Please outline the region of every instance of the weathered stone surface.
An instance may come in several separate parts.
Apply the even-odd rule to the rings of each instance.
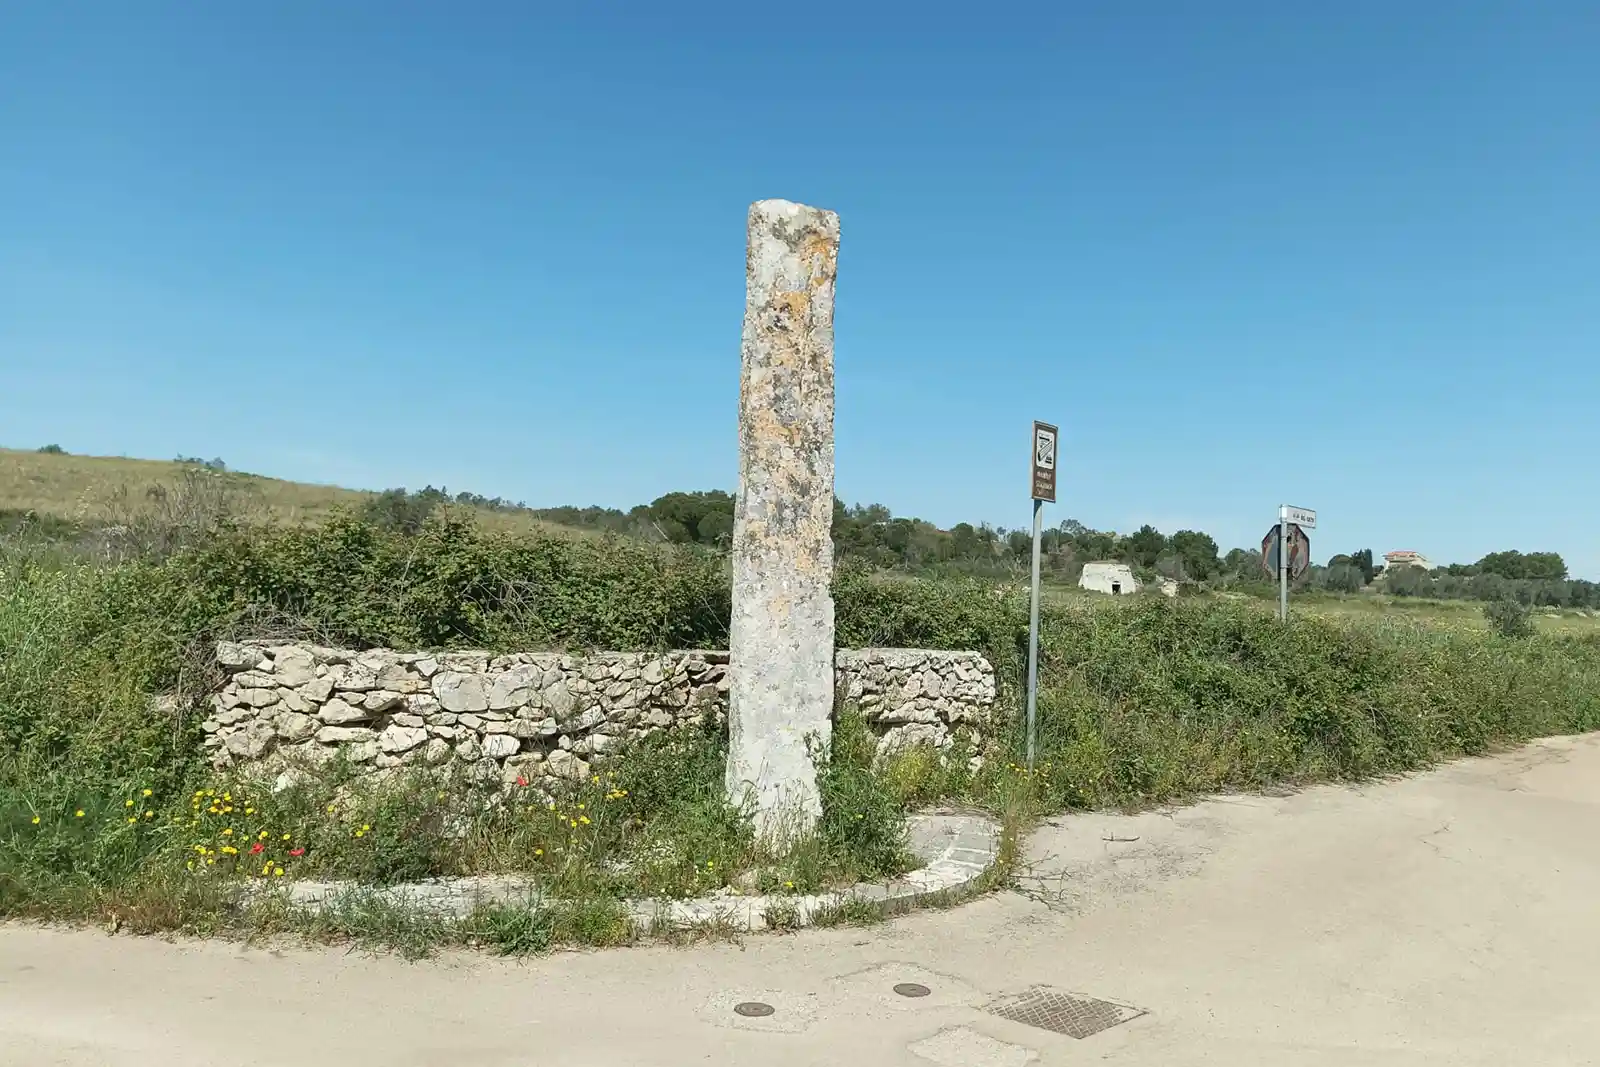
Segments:
[[[377,740],[365,740],[343,745],[338,751],[352,763],[372,762],[379,753],[379,746]]]
[[[371,713],[360,707],[354,706],[338,698],[330,698],[319,710],[316,717],[325,724],[336,725],[353,722],[363,722],[371,719]]]
[[[558,719],[562,719],[570,715],[577,706],[577,701],[568,685],[564,682],[559,682],[546,689],[543,695],[544,706]]]
[[[424,682],[408,670],[405,665],[398,663],[388,663],[376,672],[376,684],[382,689],[404,694],[416,692],[424,687]]]
[[[217,645],[217,658],[219,665],[228,670],[235,671],[251,668],[263,658],[259,649],[254,649],[238,643],[224,641]]]
[[[375,714],[386,711],[401,704],[403,698],[401,694],[391,691],[378,689],[365,693],[361,706],[368,712]]]
[[[222,735],[224,745],[229,753],[237,757],[247,759],[256,759],[263,755],[275,737],[274,729],[266,722],[257,720],[241,728]]]
[[[377,687],[376,674],[372,668],[362,663],[351,663],[343,666],[337,673],[329,675],[334,678],[335,689],[346,692],[363,692]]]
[[[256,708],[268,707],[278,702],[278,694],[275,689],[259,688],[240,688],[237,692],[240,703]]]
[[[311,703],[320,704],[328,700],[333,690],[333,682],[327,676],[314,678],[303,686],[299,691],[304,699]]]
[[[804,828],[821,813],[810,744],[826,745],[831,735],[834,677],[834,614],[831,596],[834,447],[833,309],[839,235],[837,214],[780,200],[753,203],[747,229],[747,299],[742,339],[739,438],[740,480],[732,542],[733,602],[730,635],[731,678],[727,790],[734,803],[753,803],[759,832]]]
[[[423,754],[423,761],[431,766],[437,766],[446,763],[451,755],[451,746],[446,740],[436,737],[430,739],[426,744]]]
[[[491,734],[484,737],[482,743],[482,751],[485,756],[496,759],[501,759],[514,754],[520,750],[521,744],[519,740],[506,734]]]
[[[426,728],[417,728],[395,725],[391,725],[379,735],[380,748],[385,752],[392,754],[406,752],[427,742],[428,734]]]
[[[565,750],[558,749],[548,754],[546,764],[551,774],[572,781],[580,780],[588,776],[590,772],[589,765],[582,759]]]
[[[278,651],[274,657],[274,670],[279,684],[291,688],[304,685],[315,679],[317,666],[311,652],[291,645]]]
[[[534,687],[542,672],[537,667],[526,665],[514,667],[495,678],[488,696],[488,707],[497,711],[521,707],[530,701],[535,691]]]
[[[299,742],[311,737],[317,728],[316,720],[307,714],[292,712],[279,713],[275,721],[275,728],[277,736],[288,742]]]
[[[488,703],[481,676],[461,673],[456,671],[444,671],[435,675],[431,680],[432,691],[444,709],[454,712],[481,712],[488,709]]]
[[[316,734],[316,741],[325,744],[339,744],[353,742],[368,741],[374,739],[374,733],[371,729],[362,727],[324,726]]]

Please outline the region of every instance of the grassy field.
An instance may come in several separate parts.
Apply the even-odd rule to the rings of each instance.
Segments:
[[[1438,600],[1410,597],[1395,597],[1376,594],[1338,597],[1323,595],[1301,597],[1292,602],[1292,608],[1318,617],[1336,620],[1344,619],[1362,622],[1385,620],[1452,629],[1480,631],[1488,629],[1481,601]],[[1535,610],[1532,617],[1536,629],[1541,633],[1578,635],[1600,632],[1600,618],[1577,610],[1548,608]]]
[[[46,453],[0,449],[0,512],[30,512],[75,523],[118,521],[129,511],[149,510],[153,489],[172,490],[192,467],[172,461]],[[322,485],[308,484],[236,472],[215,475],[226,485],[238,514],[247,520],[282,523],[319,522],[340,509],[358,508],[376,494],[372,492]],[[484,526],[491,529],[583,534],[581,530],[545,522],[528,515],[482,509],[471,509]]]
[[[1292,594],[1291,609],[1296,615],[1354,623],[1415,625],[1444,630],[1487,631],[1483,602],[1464,600],[1441,600],[1413,597],[1397,597],[1371,593],[1344,595],[1299,591]],[[1532,618],[1538,632],[1553,635],[1580,635],[1600,632],[1600,615],[1589,615],[1574,609],[1535,609]],[[1111,604],[1110,597],[1069,586],[1047,585],[1042,590],[1046,605],[1062,606]],[[1275,601],[1238,593],[1213,593],[1201,599],[1263,603],[1272,606]]]

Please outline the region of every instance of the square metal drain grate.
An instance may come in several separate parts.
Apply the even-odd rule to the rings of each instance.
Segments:
[[[1064,992],[1045,986],[1035,986],[1021,993],[1004,996],[989,1004],[986,1011],[1006,1019],[1079,1039],[1085,1038],[1143,1015],[1144,1010],[1078,994]]]

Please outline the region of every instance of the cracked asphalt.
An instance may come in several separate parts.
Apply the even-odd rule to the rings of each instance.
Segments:
[[[750,937],[741,943],[572,953],[519,962],[458,954],[419,964],[338,950],[167,941],[16,925],[0,926],[0,1064],[23,1067],[429,1065],[653,1067],[692,1064],[1022,1065],[1026,1064],[1253,1065],[1556,1065],[1600,1062],[1600,734],[1548,741],[1401,780],[1312,789],[1289,796],[1228,796],[1169,811],[1061,818],[1032,836],[1018,890],[875,927]],[[999,1017],[986,1008],[1037,986],[1114,1002],[1135,1018],[1080,1039]],[[746,999],[773,1004],[772,1016],[745,1019],[731,1008]],[[928,996],[898,996],[894,984],[925,984]]]

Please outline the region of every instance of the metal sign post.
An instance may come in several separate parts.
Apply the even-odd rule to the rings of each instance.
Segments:
[[[1030,771],[1035,765],[1036,747],[1037,689],[1041,569],[1042,507],[1045,502],[1055,503],[1056,497],[1056,473],[1059,430],[1056,426],[1035,421],[1033,425],[1031,492],[1033,504],[1033,528],[1029,646],[1026,715],[1026,765]]]
[[[1316,511],[1280,504],[1278,522],[1262,540],[1262,564],[1268,574],[1276,576],[1279,583],[1279,618],[1287,622],[1290,581],[1298,580],[1310,567],[1310,540],[1303,530],[1316,528]]]
[[[1278,527],[1279,589],[1279,611],[1280,621],[1287,621],[1288,611],[1290,556],[1288,541],[1288,506],[1280,506],[1280,511]]]

